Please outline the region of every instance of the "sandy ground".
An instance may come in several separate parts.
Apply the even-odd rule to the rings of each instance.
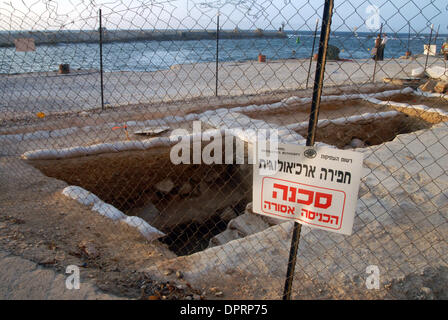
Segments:
[[[117,297],[103,293],[90,283],[91,279],[81,279],[79,290],[70,290],[66,288],[66,275],[59,273],[54,270],[30,261],[19,256],[16,256],[0,250],[0,269],[2,270],[0,276],[0,299],[3,300],[115,300]]]
[[[2,157],[0,161],[0,175],[1,179],[0,190],[0,242],[2,249],[46,267],[64,273],[67,265],[76,265],[81,267],[81,278],[89,279],[101,289],[118,296],[134,298],[144,298],[161,291],[164,283],[154,283],[144,272],[137,272],[137,266],[143,267],[156,261],[176,257],[162,244],[151,245],[134,229],[122,224],[115,224],[109,220],[98,215],[94,215],[88,208],[63,196],[60,192],[67,184],[59,180],[49,178],[19,160]],[[184,297],[191,290],[184,285],[184,290],[172,292],[174,296]]]

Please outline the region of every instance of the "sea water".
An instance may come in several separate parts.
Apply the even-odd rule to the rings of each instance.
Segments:
[[[116,42],[103,44],[103,67],[106,72],[121,71],[154,71],[168,69],[173,65],[182,64],[210,62],[216,61],[216,40],[150,41]],[[14,47],[6,47],[0,48],[0,74],[10,74],[32,72],[45,72],[57,70],[59,64],[65,63],[70,64],[70,69],[100,69],[99,43],[60,43],[52,45],[37,45],[35,52],[16,52]],[[242,39],[223,39],[219,41],[219,62],[233,61],[238,62],[257,59],[258,54],[266,55],[268,60],[309,58],[312,52],[313,38],[313,32],[287,32],[287,38],[270,39],[264,38]],[[369,59],[376,35],[372,33],[332,32],[330,42],[341,50],[340,57],[347,59]],[[398,58],[404,55],[408,48],[408,34],[391,34],[385,50],[385,58]],[[409,43],[409,49],[414,54],[423,54],[423,45],[429,41],[429,35],[422,35],[412,34]],[[439,49],[447,36],[439,36],[437,42]],[[319,37],[318,35],[314,52],[317,53]]]

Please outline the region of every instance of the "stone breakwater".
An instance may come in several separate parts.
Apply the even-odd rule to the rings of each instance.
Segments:
[[[183,31],[179,30],[167,31],[141,30],[104,30],[103,37],[103,42],[107,43],[114,42],[149,41],[195,40],[216,39],[216,31],[200,30],[189,30]],[[86,31],[17,31],[4,33],[0,33],[0,47],[14,47],[14,39],[23,38],[30,38],[34,39],[36,45],[48,45],[62,43],[97,43],[99,40],[99,33],[96,29]],[[262,31],[258,30],[252,31],[237,31],[221,30],[219,34],[219,39],[239,39],[262,38],[287,38],[286,33],[275,31]]]

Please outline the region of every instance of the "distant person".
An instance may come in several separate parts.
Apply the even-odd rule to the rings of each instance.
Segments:
[[[441,52],[444,56],[446,61],[447,59],[448,61],[448,38],[447,38],[442,46],[441,51]]]
[[[386,45],[388,41],[388,38],[386,34],[384,32],[383,36],[383,40],[382,38],[381,44],[378,51],[379,51],[378,60],[383,61],[384,59],[384,53]]]
[[[372,58],[374,60],[378,60],[379,56],[379,49],[381,45],[381,35],[378,35],[376,39],[375,40],[374,48],[372,49],[371,54],[373,55]]]

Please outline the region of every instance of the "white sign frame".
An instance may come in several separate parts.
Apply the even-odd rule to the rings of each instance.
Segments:
[[[253,212],[263,215],[288,220],[292,220],[312,227],[343,234],[350,235],[352,231],[362,171],[363,154],[358,152],[322,147],[317,148],[301,146],[293,144],[279,144],[277,151],[259,150],[254,168],[253,181]],[[276,152],[276,160],[272,160]]]

